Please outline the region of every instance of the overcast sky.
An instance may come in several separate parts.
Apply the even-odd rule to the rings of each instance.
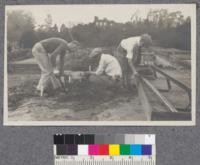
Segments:
[[[93,22],[94,18],[94,16],[98,16],[101,19],[105,17],[110,20],[113,20],[117,22],[125,22],[130,21],[131,17],[134,13],[137,13],[140,17],[144,18],[151,9],[168,9],[169,12],[180,11],[181,11],[184,16],[185,17],[190,16],[194,13],[193,9],[194,5],[183,4],[181,5],[174,5],[176,4],[168,5],[165,4],[161,5],[148,5],[150,4],[144,5],[133,5],[127,4],[129,5],[39,5],[9,6],[5,7],[7,12],[14,10],[22,10],[26,11],[31,12],[33,16],[35,19],[37,25],[42,24],[44,24],[44,19],[46,18],[47,14],[51,14],[51,15],[53,19],[53,24],[57,24],[59,27],[63,22],[67,25],[71,24],[84,23]]]

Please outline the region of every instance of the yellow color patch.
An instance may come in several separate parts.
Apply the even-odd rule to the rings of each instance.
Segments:
[[[115,144],[110,144],[109,147],[109,155],[120,155],[120,149],[119,145]]]

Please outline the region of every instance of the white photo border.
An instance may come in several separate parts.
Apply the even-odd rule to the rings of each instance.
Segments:
[[[143,5],[145,8],[145,5],[166,5],[170,6],[175,5],[189,5],[193,10],[191,18],[191,89],[192,93],[191,102],[191,115],[192,119],[189,121],[9,121],[8,118],[8,85],[7,64],[7,19],[6,14],[9,7],[14,7],[14,5],[6,5],[5,8],[5,17],[4,50],[4,96],[3,117],[3,122],[4,126],[195,126],[196,124],[196,37],[197,39],[196,32],[196,6],[195,2],[190,4],[84,4],[84,5]],[[67,5],[76,5],[74,4],[64,4]],[[22,5],[15,5],[18,6],[24,6]],[[78,5],[83,5],[82,3]],[[29,5],[32,6],[36,6],[34,5]],[[47,5],[43,5],[41,6],[45,6]],[[57,6],[59,5],[54,5]]]

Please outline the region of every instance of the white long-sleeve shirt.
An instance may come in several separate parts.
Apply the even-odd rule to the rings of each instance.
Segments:
[[[122,72],[121,67],[119,63],[116,58],[111,55],[107,54],[102,54],[100,60],[98,67],[95,73],[97,74],[95,75],[100,75],[104,73],[114,78],[115,78],[115,76],[123,77],[122,76]]]
[[[136,45],[139,45],[141,37],[142,36],[135,36],[137,37],[132,37],[125,39],[122,40],[120,44],[122,48],[123,48],[127,51],[127,55],[125,56],[129,59],[132,59],[133,57],[133,50]]]

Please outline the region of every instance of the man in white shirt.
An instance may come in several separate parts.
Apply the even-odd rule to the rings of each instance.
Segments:
[[[131,80],[135,80],[138,73],[137,72],[136,67],[139,63],[140,65],[141,57],[141,48],[144,47],[148,47],[152,44],[152,40],[150,35],[146,34],[142,34],[144,35],[132,37],[124,39],[121,41],[117,49],[117,58],[120,63],[122,69],[123,77],[123,82],[126,87],[130,87],[130,82]]]
[[[91,53],[89,56],[93,61],[98,63],[99,64],[96,71],[91,71],[88,73],[94,75],[99,76],[103,77],[101,78],[103,79],[107,78],[112,81],[114,82],[112,83],[119,81],[122,77],[122,72],[121,67],[117,59],[111,55],[107,54],[103,54],[101,48],[95,48]]]

